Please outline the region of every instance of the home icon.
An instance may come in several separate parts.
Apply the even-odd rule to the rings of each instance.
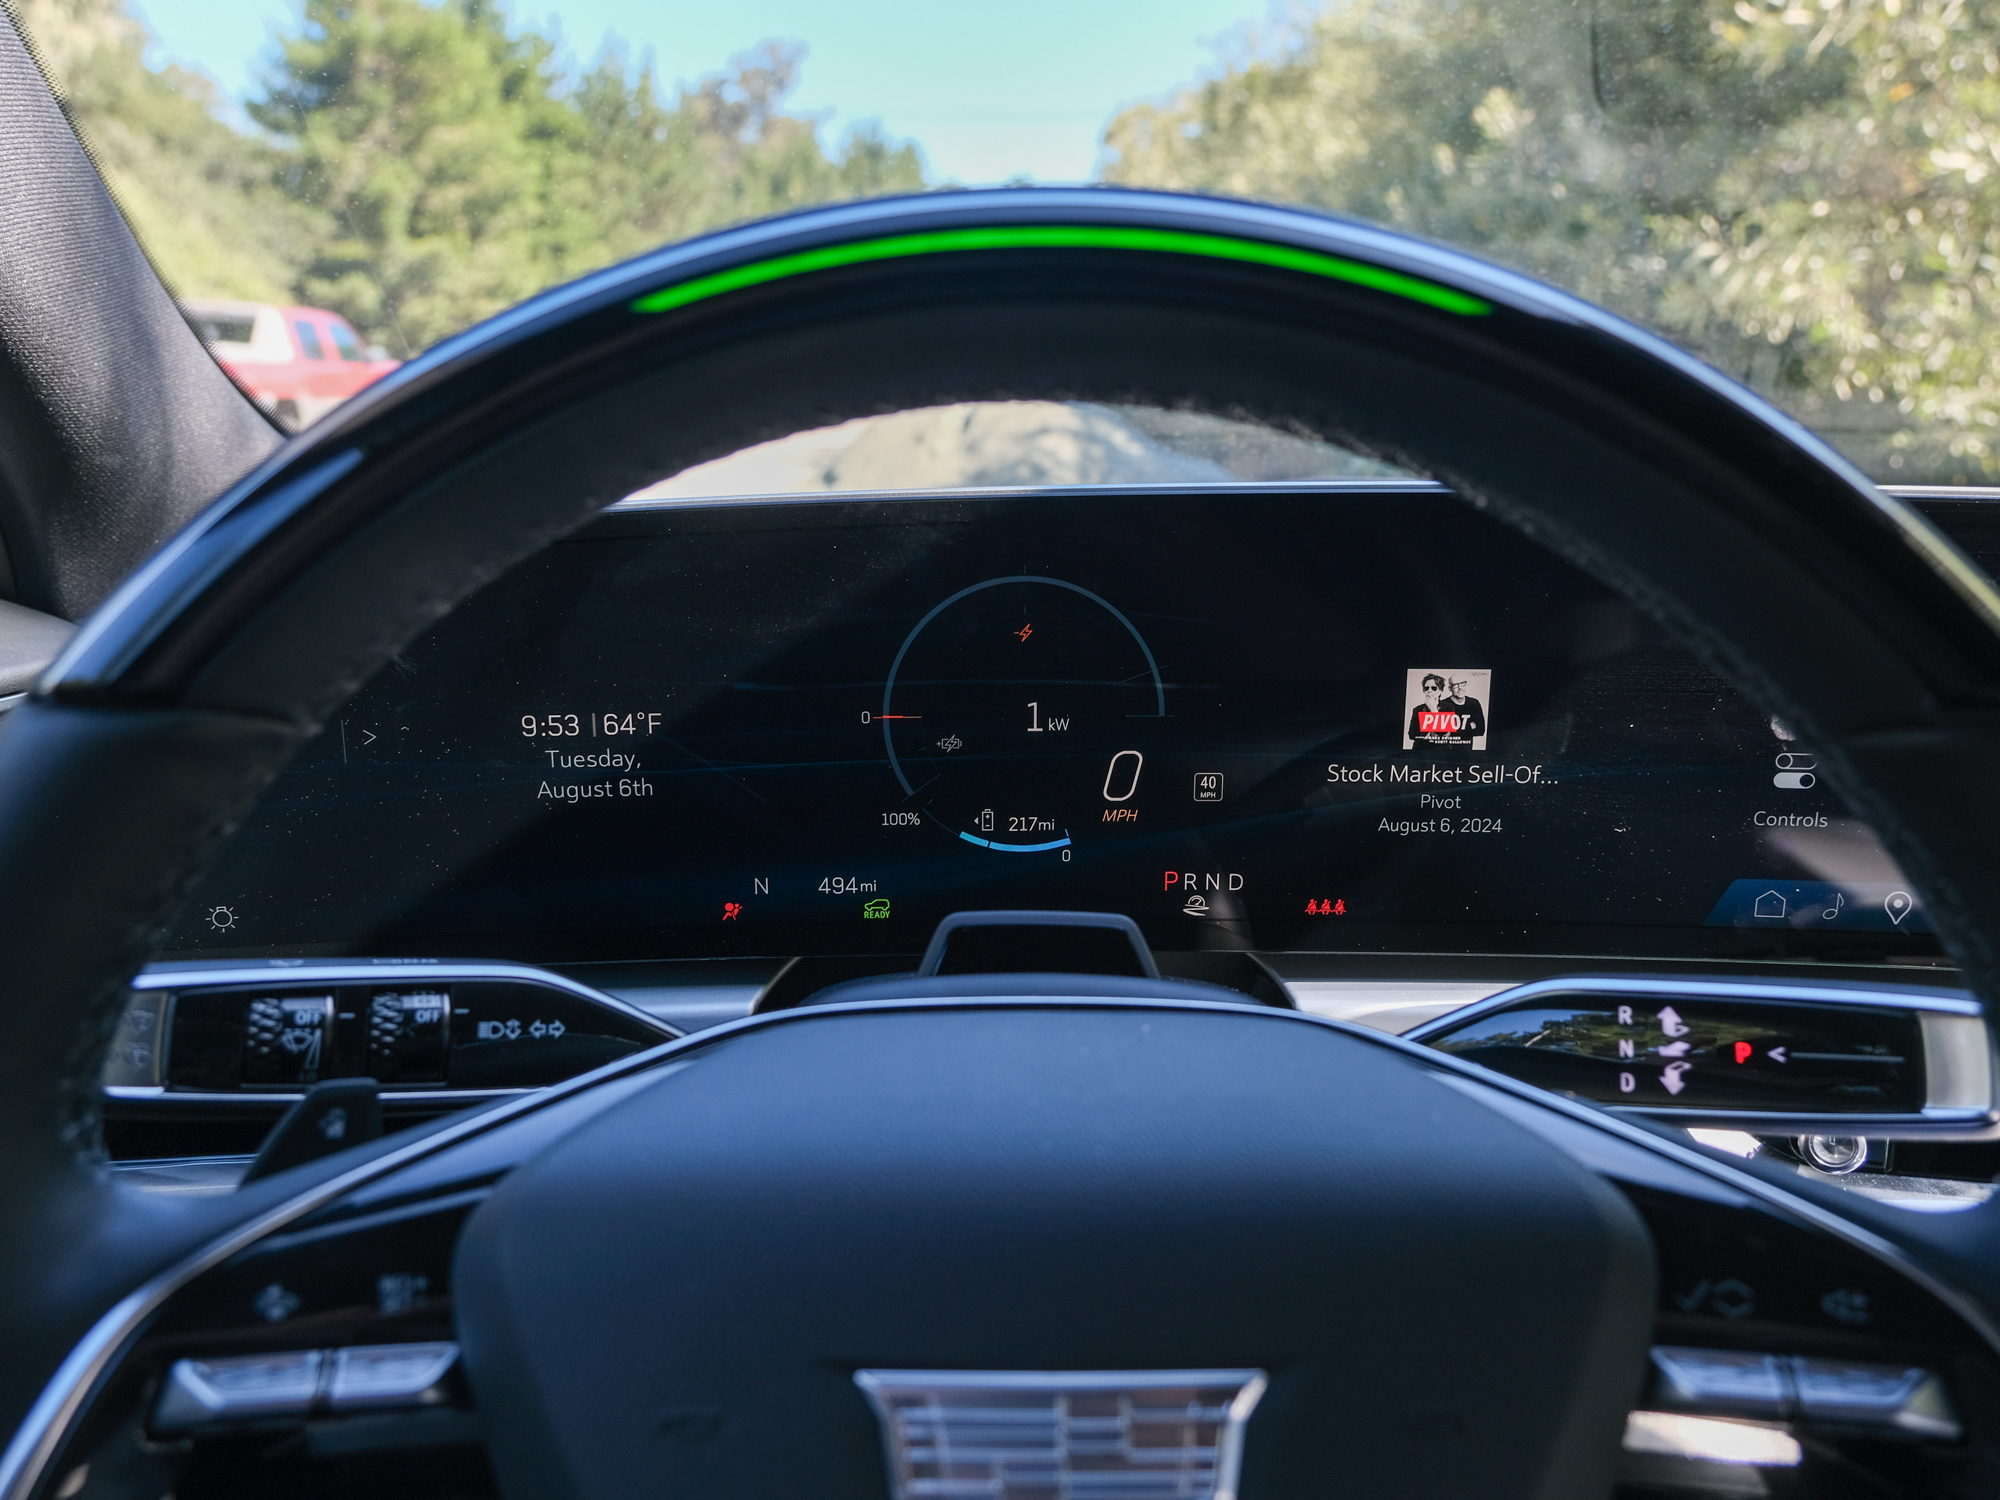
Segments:
[[[1760,919],[1772,919],[1781,920],[1786,916],[1787,904],[1785,898],[1774,890],[1768,890],[1756,899],[1753,910],[1753,917]]]

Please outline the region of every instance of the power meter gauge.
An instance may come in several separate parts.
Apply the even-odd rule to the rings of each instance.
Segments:
[[[979,582],[944,599],[916,623],[895,656],[885,683],[880,717],[885,751],[910,807],[970,846],[999,853],[1068,856],[1078,829],[1101,820],[1100,807],[1129,807],[1144,789],[1147,753],[1167,712],[1165,685],[1152,651],[1130,618],[1101,595],[1064,579],[1015,574]]]

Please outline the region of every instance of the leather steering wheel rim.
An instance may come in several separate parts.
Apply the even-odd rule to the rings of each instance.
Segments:
[[[897,407],[1015,396],[1188,405],[1328,436],[1431,474],[1618,588],[1815,744],[1829,778],[1904,864],[1974,990],[2000,996],[2000,874],[1982,833],[2000,820],[2000,784],[1988,774],[2000,702],[2000,594],[1955,548],[1791,420],[1650,336],[1523,277],[1386,232],[1293,211],[1137,192],[1006,191],[899,200],[801,214],[673,247],[545,295],[437,348],[272,457],[120,588],[0,733],[0,940],[11,957],[9,1047],[0,1050],[0,1174],[20,1226],[0,1252],[9,1326],[26,1330],[0,1374],[0,1412],[17,1421],[69,1345],[117,1296],[255,1203],[211,1209],[138,1203],[94,1169],[96,1074],[128,980],[220,840],[325,716],[403,644],[479,586],[645,481],[772,436]]]

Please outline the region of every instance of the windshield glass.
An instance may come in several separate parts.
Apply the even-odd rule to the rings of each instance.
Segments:
[[[1016,401],[964,403],[858,419],[768,442],[692,468],[634,494],[632,502],[841,491],[902,491],[1098,485],[1183,485],[1411,477],[1398,468],[1337,447],[1246,423],[1146,406],[1107,406],[1077,402]]]
[[[14,7],[143,244],[237,380],[287,422],[306,422],[418,350],[539,290],[667,241],[803,205],[992,183],[1100,183],[1228,194],[1358,216],[1467,248],[1563,285],[1665,335],[1789,409],[1883,481],[1978,483],[2000,474],[2000,351],[1993,307],[2000,233],[2000,29],[1988,7],[1955,0],[1170,0],[936,8],[885,0],[749,0],[723,8],[570,0],[547,11],[474,0],[43,0]],[[306,381],[305,367],[332,363],[346,378]]]

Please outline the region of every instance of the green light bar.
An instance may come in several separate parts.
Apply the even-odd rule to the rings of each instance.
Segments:
[[[1135,250],[1195,255],[1276,267],[1365,286],[1461,316],[1483,316],[1494,310],[1489,302],[1451,288],[1385,268],[1317,252],[1241,238],[1193,232],[1098,226],[1027,225],[955,229],[905,234],[802,251],[700,277],[647,294],[629,304],[635,313],[661,313],[740,289],[834,267],[944,252],[1031,248]]]

